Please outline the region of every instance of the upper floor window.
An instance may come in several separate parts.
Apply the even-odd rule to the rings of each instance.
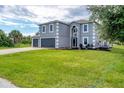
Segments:
[[[49,26],[49,32],[53,32],[54,30],[54,26],[55,25],[51,24]]]
[[[86,33],[88,32],[88,24],[84,24],[83,27],[83,32]]]
[[[46,26],[44,24],[42,27],[42,33],[45,33],[46,31]]]

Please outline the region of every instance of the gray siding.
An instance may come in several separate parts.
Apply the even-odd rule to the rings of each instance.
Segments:
[[[56,23],[48,23],[46,24],[42,24],[39,28],[41,38],[55,38],[56,34]],[[52,24],[54,25],[54,31],[53,32],[49,32],[49,25]],[[43,33],[42,30],[42,26],[45,25],[46,27],[46,33]]]
[[[83,39],[84,37],[88,37],[88,41],[90,45],[91,44],[95,43],[95,45],[97,45],[98,41],[98,36],[97,32],[93,30],[95,28],[93,26],[95,25],[92,23],[87,23],[79,24],[74,22],[74,24],[73,22],[70,26],[70,32],[72,27],[72,26],[76,26],[78,29],[78,46],[79,48],[79,44],[82,43],[83,45]],[[84,24],[88,24],[88,32],[86,33],[83,32],[83,26]],[[94,39],[94,37],[95,37],[95,38]],[[95,39],[95,42],[94,41]],[[70,40],[70,42],[71,42],[71,41]]]
[[[69,26],[61,23],[59,23],[59,47],[62,48],[69,48],[70,46],[70,35]]]
[[[82,39],[83,37],[88,37],[89,39],[89,44],[93,44],[94,43],[93,40],[95,40],[95,44],[99,43],[98,42],[98,35],[96,29],[95,30],[93,26],[96,26],[92,23],[88,23],[88,33],[84,33],[83,30],[83,24],[81,24],[81,29],[80,27],[81,31],[81,35]],[[81,42],[83,43],[83,38],[82,40]],[[94,30],[93,31],[93,29],[94,29]],[[95,37],[95,38],[94,39],[94,37]]]
[[[86,33],[83,32],[83,25],[85,24],[81,24],[81,37],[82,42],[83,44],[83,39],[82,38],[84,37],[88,37],[89,39],[89,44],[93,44],[93,24],[92,23],[88,23],[88,32]]]
[[[59,37],[58,40],[58,48],[62,48],[69,47],[69,43],[70,39],[69,34],[70,36],[69,31],[69,26],[60,22],[52,22],[54,23],[49,23],[43,24],[39,27],[40,31],[40,34],[41,38],[54,38],[58,39],[57,38],[56,38],[57,34],[58,33],[58,36]],[[49,31],[49,26],[50,24],[54,24],[54,30],[51,34]],[[42,26],[45,25],[46,27],[46,31],[44,34],[42,31]],[[59,23],[58,26],[58,31],[59,32],[55,31],[57,30],[57,23]]]
[[[78,35],[77,39],[78,37],[77,46],[79,47],[80,42],[81,43],[83,44],[83,37],[88,37],[89,44],[93,44],[95,40],[95,45],[97,45],[98,41],[99,41],[97,32],[94,30],[94,24],[92,22],[88,23],[85,24],[88,24],[88,33],[84,33],[83,30],[83,26],[85,23],[80,24],[75,22],[74,22],[69,25],[62,23],[58,21],[54,21],[52,22],[46,23],[39,26],[39,30],[40,34],[39,36],[33,37],[33,39],[38,39],[38,47],[41,47],[42,41],[41,43],[41,39],[48,38],[55,38],[55,47],[58,48],[70,48],[71,46],[71,39],[70,41],[71,36],[70,33],[72,26],[76,26],[78,29]],[[49,25],[52,24],[54,25],[54,30],[53,32],[49,32]],[[42,31],[42,26],[45,25],[46,27],[46,31],[44,34]]]

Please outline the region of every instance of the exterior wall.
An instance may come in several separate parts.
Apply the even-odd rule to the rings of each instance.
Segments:
[[[70,46],[70,37],[69,26],[61,23],[59,23],[59,48],[69,48]]]
[[[81,41],[83,45],[83,37],[88,37],[89,43],[90,44],[94,43],[93,42],[92,38],[93,40],[92,35],[93,37],[93,27],[92,23],[88,23],[88,32],[84,33],[83,30],[83,25],[85,24],[81,24]]]
[[[46,24],[41,24],[43,25],[39,26],[39,30],[41,38],[55,38],[56,34],[56,23],[48,23]],[[54,31],[53,32],[49,32],[49,24],[53,24],[54,26]],[[42,26],[45,25],[46,27],[46,32],[44,34],[42,31]]]
[[[33,39],[38,39],[38,47],[41,47],[41,43],[40,39],[41,41],[40,37],[36,37],[36,36],[32,38],[32,48],[33,46]]]
[[[89,43],[89,44],[93,44],[96,47],[98,43],[99,39],[98,40],[98,35],[95,28],[95,23],[85,23],[88,24],[88,33],[84,33],[83,31],[83,27],[84,23],[82,24],[81,24],[74,22],[69,25],[62,23],[58,21],[53,21],[55,22],[51,22],[40,25],[39,28],[40,35],[38,36],[34,36],[32,39],[32,45],[33,43],[33,39],[38,39],[38,44],[39,46],[37,47],[41,47],[41,38],[55,38],[55,48],[71,48],[71,30],[73,26],[76,26],[78,30],[77,39],[78,37],[77,41],[78,39],[77,44],[77,46],[78,48],[80,43],[84,44],[83,43],[83,37],[88,37]],[[53,32],[49,32],[49,25],[52,24],[54,25],[54,30]],[[42,33],[42,26],[45,25],[46,27],[46,32],[44,33]]]
[[[57,22],[54,22],[50,23],[52,22],[44,24],[43,24],[39,26],[40,36],[42,38],[55,38],[55,44],[55,48],[58,48],[57,42],[56,41],[57,41],[56,32],[57,34],[56,30],[57,32],[56,25],[57,27]],[[49,25],[52,24],[54,25],[54,31],[52,32],[49,31]],[[42,31],[42,26],[46,25],[44,26],[46,26],[46,32],[44,34]],[[41,43],[42,45],[42,42]]]
[[[81,33],[80,31],[81,35],[81,41],[83,45],[83,37],[88,37],[89,41],[89,44],[93,44],[96,48],[98,41],[98,36],[97,32],[95,28],[95,23],[88,23],[88,32],[86,33],[83,32],[83,25],[85,24],[81,24]]]
[[[70,42],[69,33],[69,26],[60,22],[54,22],[50,23],[43,24],[39,27],[40,33],[40,37],[43,38],[55,38],[55,48],[64,48],[69,47],[69,40]],[[53,33],[49,32],[49,24],[53,24],[54,26],[54,31],[52,32]],[[44,33],[42,33],[42,26],[45,25],[46,27],[46,32]]]

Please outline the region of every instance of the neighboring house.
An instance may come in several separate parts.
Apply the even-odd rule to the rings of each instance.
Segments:
[[[32,46],[35,47],[44,47],[61,48],[79,48],[79,45],[82,44],[83,46],[84,47],[88,45],[88,44],[93,46],[93,48],[99,47],[98,46],[98,45],[100,41],[98,37],[97,30],[96,32],[95,26],[96,28],[96,23],[91,21],[86,20],[82,20],[74,21],[70,23],[67,23],[69,24],[56,20],[54,21],[52,21],[45,23],[39,25],[39,31],[37,35],[33,36],[32,41]]]

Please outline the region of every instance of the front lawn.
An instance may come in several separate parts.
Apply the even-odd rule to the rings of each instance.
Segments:
[[[13,54],[5,55],[0,56],[0,76],[9,80],[16,85],[20,87],[79,87],[77,88],[84,87],[124,87],[124,46],[117,46],[113,48],[111,52],[105,51],[85,50],[38,50],[25,52]]]

